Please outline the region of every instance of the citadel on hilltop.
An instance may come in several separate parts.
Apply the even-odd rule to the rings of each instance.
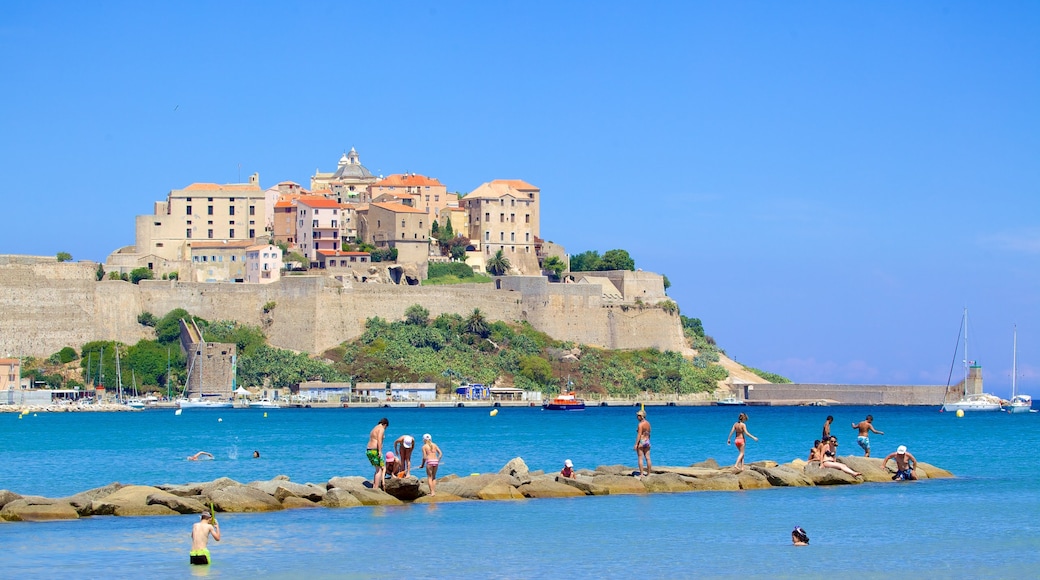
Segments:
[[[438,241],[430,236],[434,221],[466,239],[466,263],[480,272],[489,258],[500,250],[510,263],[510,275],[539,275],[545,258],[554,255],[565,261],[564,249],[540,238],[540,189],[522,180],[492,180],[463,196],[450,192],[438,179],[410,173],[376,177],[362,163],[354,148],[340,158],[336,171],[327,174],[317,170],[310,180],[310,191],[289,180],[263,190],[255,173],[243,184],[196,183],[170,191],[165,200],[155,202],[153,214],[136,216],[136,243],[113,252],[106,261],[106,270],[124,273],[143,267],[153,271],[157,278],[176,272],[180,279],[202,282],[275,282],[280,275],[283,248],[304,257],[309,268],[327,269],[360,282],[389,281],[417,285],[426,275],[428,262],[448,260]],[[372,252],[355,252],[352,247],[363,244],[381,251],[393,251],[395,269],[384,277],[373,264]],[[250,251],[261,255],[250,260]]]
[[[151,336],[151,329],[137,322],[141,313],[163,314],[180,307],[209,320],[229,320],[261,326],[271,345],[315,354],[361,335],[369,318],[401,319],[409,306],[420,303],[433,317],[447,312],[467,316],[478,308],[489,321],[525,322],[559,340],[612,349],[655,348],[689,353],[675,303],[666,296],[662,275],[641,271],[569,272],[554,282],[541,269],[551,255],[569,264],[564,248],[542,239],[540,228],[540,188],[520,179],[499,179],[486,182],[465,195],[450,192],[438,179],[407,173],[376,177],[364,166],[353,148],[331,173],[315,172],[308,189],[287,180],[263,190],[258,173],[239,184],[194,183],[172,191],[147,215],[137,216],[135,243],[112,252],[103,265],[89,262],[59,262],[52,257],[0,256],[0,353],[47,356],[63,348],[98,340],[117,340],[129,344]],[[464,247],[464,263],[480,273],[498,251],[510,262],[509,270],[489,283],[421,287],[430,263],[452,260],[432,232],[435,220],[443,233],[450,224],[454,249]],[[154,277],[134,284],[109,276],[147,268]],[[309,270],[287,270],[285,250]]]

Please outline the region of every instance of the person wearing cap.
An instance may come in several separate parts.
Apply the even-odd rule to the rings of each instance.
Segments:
[[[211,513],[207,511],[203,511],[200,515],[200,521],[193,524],[191,536],[192,538],[192,548],[190,552],[190,563],[194,565],[207,565],[211,563],[210,554],[207,547],[209,537],[212,536],[214,540],[219,542],[221,538],[219,527],[219,523],[214,520]]]
[[[560,475],[566,478],[574,478],[575,476],[573,467],[573,463],[571,459],[565,459],[564,466],[560,473]]]
[[[423,459],[420,468],[425,466],[427,474],[427,481],[430,488],[430,496],[436,496],[435,488],[437,469],[443,454],[438,446],[433,442],[430,434],[424,434],[422,451]]]
[[[385,463],[383,455],[383,444],[385,435],[385,431],[389,424],[388,419],[384,417],[380,419],[376,426],[371,430],[366,449],[366,456],[370,463],[375,469],[373,480],[373,488],[383,488],[383,481],[385,472]]]
[[[791,535],[792,539],[793,546],[805,546],[809,545],[809,538],[806,531],[802,528],[800,526],[796,526],[792,531]]]
[[[401,473],[401,477],[406,477],[409,475],[411,466],[411,457],[414,446],[414,439],[411,435],[405,434],[396,439],[394,443],[394,449],[400,462]]]
[[[887,462],[894,458],[896,462],[897,470],[892,478],[894,481],[917,480],[916,471],[917,460],[912,454],[908,452],[906,446],[900,445],[896,451],[885,457],[882,463],[882,468],[887,470]]]
[[[650,450],[651,446],[650,440],[651,430],[651,425],[646,419],[646,412],[641,409],[635,413],[638,421],[636,442],[634,448],[637,453],[637,469],[641,478],[644,474],[643,469],[644,460],[646,467],[645,475],[649,476],[651,468]]]

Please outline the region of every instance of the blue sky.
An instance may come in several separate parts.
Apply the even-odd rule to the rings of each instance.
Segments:
[[[668,274],[671,296],[737,360],[805,382],[945,384],[963,306],[970,308],[970,356],[983,364],[987,390],[1005,394],[1010,388],[1012,325],[1019,328],[1019,385],[1035,394],[1040,371],[1040,34],[1040,5],[1031,2],[857,3],[799,2],[569,3],[531,2],[325,2],[115,3],[5,2],[0,7],[0,167],[8,216],[0,233],[0,252],[49,255],[68,250],[78,259],[100,260],[117,247],[133,244],[134,215],[149,213],[170,190],[198,181],[237,182],[258,171],[264,188],[286,179],[306,185],[315,168],[328,172],[352,145],[373,173],[415,172],[439,178],[452,190],[466,192],[494,178],[523,178],[543,189],[542,235],[573,252],[627,248],[641,268]]]

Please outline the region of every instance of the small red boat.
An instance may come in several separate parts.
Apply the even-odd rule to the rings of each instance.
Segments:
[[[554,398],[543,402],[543,410],[574,411],[579,411],[584,410],[586,405],[584,400],[576,397],[574,392],[561,393]]]

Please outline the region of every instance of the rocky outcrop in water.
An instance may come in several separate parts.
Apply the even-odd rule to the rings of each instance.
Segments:
[[[892,482],[892,465],[882,470],[880,459],[849,456],[838,460],[863,475],[855,477],[838,470],[796,460],[786,464],[764,461],[749,464],[739,472],[730,467],[721,467],[712,459],[687,467],[655,466],[649,476],[634,477],[635,468],[617,465],[578,470],[573,478],[530,470],[521,457],[513,458],[498,473],[476,474],[464,477],[448,475],[438,480],[436,496],[430,496],[427,481],[413,476],[385,479],[385,490],[375,488],[365,478],[357,476],[335,477],[323,484],[291,482],[288,476],[280,475],[270,480],[242,484],[227,477],[208,482],[154,486],[111,484],[59,499],[23,495],[0,489],[0,519],[8,521],[46,521],[105,515],[140,516],[194,514],[211,509],[220,512],[239,513],[322,507],[333,508],[474,500],[523,500],[529,498],[562,498],[578,496],[748,490],[776,487],[803,487]],[[926,463],[918,463],[917,473],[920,479],[952,478],[951,472]]]

